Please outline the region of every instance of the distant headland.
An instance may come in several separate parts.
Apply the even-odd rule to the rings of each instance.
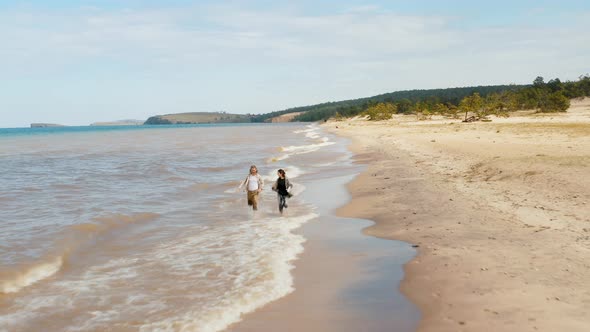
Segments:
[[[89,125],[92,126],[126,126],[141,125],[145,124],[143,120],[133,120],[128,119],[124,120],[111,121],[99,122],[95,122]]]
[[[64,125],[57,124],[45,123],[31,123],[30,126],[32,128],[39,128],[56,127],[64,127]]]
[[[426,119],[436,115],[440,115],[456,118],[465,113],[465,121],[478,120],[485,121],[488,114],[504,115],[517,110],[531,110],[541,113],[566,111],[570,105],[570,100],[590,96],[590,75],[582,75],[575,81],[561,81],[557,78],[545,82],[543,77],[537,77],[532,84],[520,85],[501,85],[458,87],[454,88],[398,91],[374,96],[291,108],[262,114],[234,114],[223,112],[190,112],[150,116],[147,120],[122,120],[106,122],[95,122],[90,126],[200,124],[231,123],[261,123],[326,121],[331,118],[339,119],[357,116],[368,116],[373,120],[377,120],[381,117],[389,118],[394,114],[417,114]],[[57,127],[62,125],[43,123],[32,123],[31,128]]]
[[[191,112],[189,113],[183,113],[160,115],[153,116],[147,119],[144,123],[146,125],[157,125],[180,124],[192,124],[215,123],[243,123],[252,122],[252,116],[248,114],[231,114],[223,112]]]

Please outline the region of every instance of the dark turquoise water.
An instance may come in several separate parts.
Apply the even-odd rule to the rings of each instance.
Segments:
[[[87,132],[99,132],[122,131],[138,130],[161,129],[195,128],[204,127],[232,127],[255,126],[267,126],[271,124],[263,123],[238,123],[234,124],[230,123],[225,123],[221,124],[194,124],[172,125],[141,125],[119,126],[75,126],[55,127],[33,128],[0,128],[0,137],[7,136],[19,136],[57,134]],[[290,124],[282,124],[287,126]],[[278,124],[272,124],[275,126]]]

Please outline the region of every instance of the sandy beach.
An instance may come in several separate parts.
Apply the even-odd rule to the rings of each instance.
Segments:
[[[406,241],[418,246],[418,256],[405,266],[405,277],[401,284],[401,291],[419,307],[423,316],[417,331],[590,331],[590,124],[590,99],[573,101],[567,113],[541,115],[528,112],[517,112],[506,118],[492,118],[491,122],[463,123],[459,120],[440,118],[420,121],[411,115],[399,115],[388,121],[372,122],[359,118],[327,123],[323,126],[332,132],[352,139],[357,162],[369,165],[368,169],[348,185],[354,200],[339,210],[340,215],[374,220],[377,224],[364,230],[368,235]]]

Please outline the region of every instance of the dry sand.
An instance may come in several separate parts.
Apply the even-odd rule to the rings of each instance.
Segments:
[[[305,112],[292,112],[294,113],[289,113],[280,115],[272,118],[271,117],[270,122],[275,123],[279,123],[288,122],[292,121],[295,117]]]
[[[342,215],[375,220],[377,224],[364,230],[370,235],[407,241],[419,245],[419,256],[405,266],[406,275],[400,289],[421,309],[423,316],[418,331],[590,331],[590,98],[582,101],[574,101],[567,113],[540,115],[522,112],[507,118],[493,118],[491,122],[462,123],[458,120],[438,119],[419,121],[413,116],[397,116],[389,121],[371,122],[359,118],[325,124],[329,131],[352,138],[357,160],[370,166],[349,185],[354,200],[339,211]]]

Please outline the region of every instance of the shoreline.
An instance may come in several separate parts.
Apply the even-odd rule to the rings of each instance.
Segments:
[[[376,224],[363,230],[366,235],[409,242],[418,246],[418,256],[405,265],[405,276],[400,287],[403,293],[420,308],[423,315],[417,331],[554,331],[558,330],[583,331],[590,329],[590,283],[585,276],[590,275],[590,265],[586,262],[590,249],[590,220],[584,210],[590,200],[588,161],[590,157],[590,100],[573,103],[568,113],[548,116],[518,116],[508,119],[495,119],[491,123],[458,124],[445,119],[418,121],[409,116],[399,116],[384,122],[369,122],[358,118],[339,122],[329,122],[322,126],[330,132],[353,140],[351,147],[357,161],[370,167],[347,186],[354,197],[351,202],[337,211],[339,215],[373,220]]]
[[[419,320],[418,309],[396,289],[403,276],[403,265],[415,256],[415,251],[408,243],[380,239],[362,234],[362,229],[375,223],[357,218],[343,218],[336,215],[337,208],[351,199],[346,184],[359,175],[358,165],[345,168],[356,171],[352,174],[341,169],[332,170],[326,178],[326,173],[318,174],[306,184],[305,200],[314,202],[319,218],[307,223],[297,232],[306,238],[305,249],[293,264],[294,291],[287,295],[243,316],[241,321],[231,325],[226,331],[334,331],[353,332],[362,330],[373,331],[414,331]]]

